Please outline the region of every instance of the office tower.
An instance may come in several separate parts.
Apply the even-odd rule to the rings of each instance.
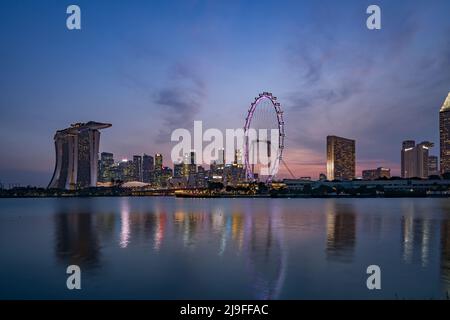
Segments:
[[[214,179],[215,180],[221,180],[225,166],[225,160],[226,162],[225,155],[225,150],[222,148],[218,150],[218,158],[217,160],[213,160],[210,165],[210,174]]]
[[[155,171],[162,171],[163,167],[163,158],[162,154],[156,154],[155,157]]]
[[[409,152],[415,147],[415,141],[413,140],[405,140],[407,141],[403,141],[402,145],[401,156],[401,177],[404,178],[408,175],[407,171],[407,164],[411,162],[410,157],[412,160],[412,153]],[[410,171],[413,169],[408,169]]]
[[[131,160],[123,159],[118,165],[119,176],[119,180],[123,182],[128,182],[133,181],[135,180],[135,176],[134,171],[135,173],[134,166],[134,162]]]
[[[327,176],[329,180],[352,180],[355,176],[355,140],[353,140],[335,136],[327,136]]]
[[[373,169],[365,170],[362,171],[362,176],[363,180],[373,180],[383,178],[390,178],[390,170],[389,168],[379,167],[377,169]]]
[[[225,150],[222,148],[218,150],[218,160],[216,162],[217,165],[222,165],[222,167],[225,163]]]
[[[184,165],[182,161],[177,161],[179,162],[174,163],[174,168],[173,175],[176,179],[177,178],[183,177],[183,167]]]
[[[416,162],[416,156],[415,141],[414,141],[408,140],[410,141],[404,141],[402,146],[401,155],[401,176],[402,178],[406,178],[417,177]]]
[[[190,154],[190,158],[189,173],[191,174],[195,174],[197,170],[196,159],[195,151],[191,151]]]
[[[438,161],[438,157],[433,155],[430,155],[428,158],[428,174],[429,176],[434,175],[439,175]]]
[[[143,182],[146,183],[151,183],[152,181],[152,177],[154,170],[154,160],[152,156],[145,154],[143,155],[142,164],[142,170]]]
[[[196,160],[195,151],[191,151],[190,153],[186,153],[184,156],[183,163],[183,176],[187,177],[196,173]]]
[[[142,182],[143,181],[142,164],[142,156],[136,155],[134,155],[133,158],[133,170],[134,180]]]
[[[440,169],[442,173],[450,172],[450,91],[443,104],[440,109],[439,116],[440,145]]]
[[[189,175],[190,168],[189,166],[190,162],[190,158],[188,153],[185,153],[183,157],[183,167],[182,174],[184,177],[188,177]]]
[[[98,158],[100,134],[99,130],[111,127],[111,124],[101,123],[91,121],[86,123],[76,123],[65,129],[57,131],[54,137],[56,154],[56,162],[54,172],[48,188],[73,189],[89,187],[94,187],[97,185],[98,171]]]
[[[416,177],[425,179],[428,178],[428,164],[429,148],[433,147],[433,143],[426,141],[420,143],[416,145],[413,140],[407,140],[409,141],[404,141],[402,145],[401,156],[402,163],[401,164],[401,172],[402,178],[412,178]]]
[[[240,149],[236,149],[235,151],[235,155],[234,164],[240,167],[243,167],[242,156],[242,151]]]
[[[114,160],[113,155],[112,153],[104,152],[102,152],[101,155],[99,163],[99,181],[102,182],[110,182],[113,177],[112,172],[112,168],[114,164]]]
[[[207,187],[208,172],[207,172],[203,166],[199,166],[197,167],[196,182],[196,187],[199,188],[203,188]]]
[[[169,179],[171,179],[173,175],[173,172],[171,168],[167,167],[163,167],[161,172],[160,185],[162,187],[167,187],[168,185]]]
[[[163,158],[162,154],[155,154],[155,162],[154,175],[154,179],[153,184],[154,182],[157,186],[161,186],[162,175],[163,163]]]

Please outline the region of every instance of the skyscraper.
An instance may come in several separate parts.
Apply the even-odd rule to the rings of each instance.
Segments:
[[[402,164],[401,162],[401,172],[402,178],[412,178],[417,177],[425,179],[429,177],[428,168],[429,148],[433,147],[433,143],[426,141],[422,142],[419,144],[415,145],[415,141],[411,140],[403,141],[401,153]]]
[[[155,171],[160,171],[158,172],[162,171],[163,167],[163,158],[162,154],[156,154],[155,157],[155,166],[154,164],[155,168]]]
[[[101,155],[99,170],[99,181],[102,182],[109,182],[113,178],[112,169],[114,162],[113,154],[108,152],[102,152]]]
[[[412,152],[409,152],[414,149],[415,145],[415,141],[413,140],[405,140],[407,141],[403,141],[402,145],[401,154],[401,178],[405,178],[409,175],[408,172],[414,170],[410,168],[407,168],[408,164],[412,162]]]
[[[173,176],[176,178],[181,178],[183,175],[183,167],[184,165],[182,161],[179,161],[175,163],[174,164]]]
[[[197,172],[196,157],[195,151],[192,150],[190,153],[190,158],[189,173],[191,174],[195,174]]]
[[[160,181],[161,187],[167,187],[168,185],[169,179],[171,179],[173,174],[173,172],[171,168],[167,167],[163,167],[161,173],[161,177]]]
[[[154,160],[152,156],[145,154],[143,156],[142,164],[142,168],[143,182],[148,183],[152,182],[152,176],[154,172]]]
[[[134,155],[133,158],[133,170],[134,180],[137,181],[143,181],[142,166],[142,156],[136,155]]]
[[[355,140],[334,136],[327,136],[327,176],[329,180],[352,180],[355,176]]]
[[[439,116],[440,145],[440,169],[442,173],[450,172],[450,91],[443,104],[440,109]]]
[[[438,157],[433,155],[429,155],[431,156],[428,156],[428,174],[429,176],[434,175],[439,175],[438,162]]]
[[[183,163],[183,176],[187,177],[196,173],[196,167],[197,169],[196,162],[196,158],[195,151],[192,150],[190,153],[186,153],[184,156]]]
[[[155,154],[155,160],[154,177],[154,181],[153,181],[157,186],[161,187],[162,178],[163,162],[163,158],[162,154]]]
[[[96,186],[98,175],[98,158],[100,134],[100,129],[111,127],[111,124],[101,123],[91,121],[86,123],[76,123],[65,129],[57,131],[54,137],[56,156],[56,162],[54,172],[48,188],[73,189]]]
[[[218,159],[216,163],[216,164],[221,165],[225,165],[225,150],[222,148],[218,150]]]
[[[236,149],[235,151],[235,155],[234,164],[238,165],[238,166],[242,167],[243,162],[242,161],[242,151],[240,149]]]

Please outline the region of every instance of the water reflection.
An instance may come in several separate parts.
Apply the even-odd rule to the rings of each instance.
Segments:
[[[120,212],[121,220],[121,226],[120,239],[119,244],[121,248],[126,248],[128,245],[130,237],[130,220],[129,205],[127,200],[123,198],[121,202],[121,214]]]
[[[326,211],[327,246],[326,247],[327,259],[341,262],[350,263],[353,258],[354,249],[356,241],[356,219],[355,210],[352,204],[342,204],[334,201],[332,202],[327,202]]]
[[[89,268],[98,266],[100,253],[100,247],[98,235],[95,229],[95,224],[93,220],[93,216],[88,212],[81,212],[73,211],[71,212],[59,213],[54,216],[55,230],[55,251],[57,259],[67,265],[75,264],[81,266]]]
[[[442,222],[441,227],[441,255],[440,270],[444,289],[445,293],[450,291],[450,220],[447,219]]]
[[[276,299],[280,293],[285,278],[287,254],[284,243],[283,234],[283,227],[280,222],[280,213],[277,207],[271,207],[269,213],[251,212],[248,216],[246,232],[250,235],[247,239],[246,251],[244,255],[247,259],[247,263],[248,273],[251,278],[252,285],[257,299]],[[244,228],[240,228],[243,233]]]
[[[386,243],[383,253],[391,263],[390,267],[400,273],[404,270],[425,271],[426,277],[435,277],[439,274],[444,293],[450,289],[450,202],[436,202],[432,213],[426,212],[427,204],[416,201],[405,201],[396,203],[396,211],[386,213],[386,207],[382,206],[372,209],[361,202],[330,199],[312,204],[298,201],[293,205],[280,205],[275,202],[231,202],[223,201],[211,202],[193,201],[171,202],[164,200],[123,198],[114,200],[115,205],[107,205],[103,202],[88,201],[61,206],[53,216],[54,226],[54,249],[57,260],[65,264],[76,264],[89,270],[114,259],[101,259],[104,248],[120,251],[138,247],[146,247],[143,251],[134,250],[143,255],[166,255],[185,253],[204,257],[212,261],[232,262],[236,265],[242,265],[241,271],[245,273],[245,280],[253,293],[253,299],[274,299],[280,297],[288,275],[288,250],[290,259],[308,259],[307,255],[293,248],[298,243],[311,241],[312,252],[325,252],[326,260],[358,268],[355,249],[357,240],[362,249],[360,254],[371,254],[371,241]],[[323,241],[322,233],[326,231],[326,242]]]

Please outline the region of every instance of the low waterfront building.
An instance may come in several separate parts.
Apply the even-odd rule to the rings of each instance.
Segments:
[[[362,173],[362,179],[365,180],[373,180],[383,178],[389,178],[391,177],[390,170],[389,168],[380,167],[376,169],[363,170]]]

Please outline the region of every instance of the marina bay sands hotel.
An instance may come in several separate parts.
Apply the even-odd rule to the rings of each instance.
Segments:
[[[57,131],[54,137],[56,156],[56,162],[54,172],[48,188],[71,189],[76,189],[90,187],[95,187],[97,183],[98,159],[100,134],[99,130],[111,127],[111,124],[101,123],[91,121],[86,123],[76,123],[65,129]]]

